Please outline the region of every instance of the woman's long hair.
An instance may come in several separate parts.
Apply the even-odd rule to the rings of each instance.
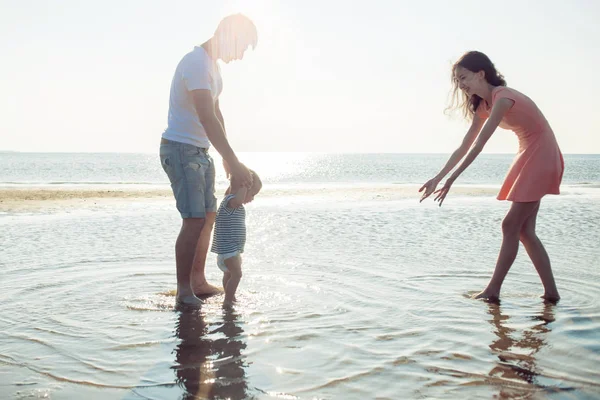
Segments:
[[[460,67],[464,68],[474,73],[484,70],[485,78],[488,83],[494,86],[506,86],[506,82],[503,75],[499,73],[490,59],[485,54],[478,51],[469,51],[462,56],[452,67],[452,71],[451,80],[453,87],[451,94],[451,102],[445,111],[453,111],[461,108],[465,118],[472,119],[482,99],[473,93],[470,97],[459,88],[459,83],[455,75],[456,69]]]

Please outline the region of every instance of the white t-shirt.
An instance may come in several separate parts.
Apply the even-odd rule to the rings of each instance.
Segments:
[[[212,60],[203,47],[197,45],[194,50],[185,55],[179,63],[177,67],[171,84],[168,119],[168,126],[162,135],[163,138],[204,148],[209,148],[210,144],[205,131],[198,117],[191,94],[191,90],[204,89],[210,90],[215,103],[222,90],[222,81],[219,67],[216,62]]]

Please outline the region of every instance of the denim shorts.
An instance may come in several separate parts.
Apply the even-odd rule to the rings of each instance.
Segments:
[[[160,158],[162,166],[170,181],[177,208],[183,218],[205,218],[207,212],[217,212],[217,201],[215,195],[215,166],[212,157],[208,154],[208,150],[188,144],[172,141],[160,144]]]

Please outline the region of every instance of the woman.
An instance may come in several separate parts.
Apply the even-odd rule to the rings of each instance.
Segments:
[[[519,141],[519,150],[508,172],[498,195],[498,200],[507,200],[513,202],[502,223],[503,240],[493,276],[485,289],[473,297],[498,301],[502,283],[516,257],[520,240],[523,244],[541,279],[545,291],[542,299],[555,302],[560,299],[551,268],[549,257],[535,230],[541,199],[545,194],[558,194],[564,168],[564,161],[554,134],[548,122],[532,100],[523,94],[506,86],[505,80],[488,57],[481,52],[471,51],[463,55],[452,67],[452,80],[454,87],[454,101],[451,107],[456,105],[461,89],[463,102],[456,107],[463,109],[465,117],[470,118],[472,123],[460,146],[452,155],[440,173],[422,186],[418,192],[423,192],[421,201],[435,193],[441,206],[455,180],[474,161],[498,126],[514,131]],[[465,159],[440,189],[435,191],[438,184],[466,154]]]

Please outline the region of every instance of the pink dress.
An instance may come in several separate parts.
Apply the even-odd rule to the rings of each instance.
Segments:
[[[530,202],[539,201],[545,194],[559,194],[564,168],[564,160],[554,134],[548,122],[536,105],[531,99],[516,90],[501,86],[493,88],[491,108],[485,101],[481,102],[477,110],[477,115],[484,119],[488,118],[494,103],[501,98],[507,98],[514,101],[513,106],[504,117],[500,124],[501,128],[513,131],[517,136],[519,143],[519,150],[506,176],[497,198],[499,200],[507,200],[517,202]]]

